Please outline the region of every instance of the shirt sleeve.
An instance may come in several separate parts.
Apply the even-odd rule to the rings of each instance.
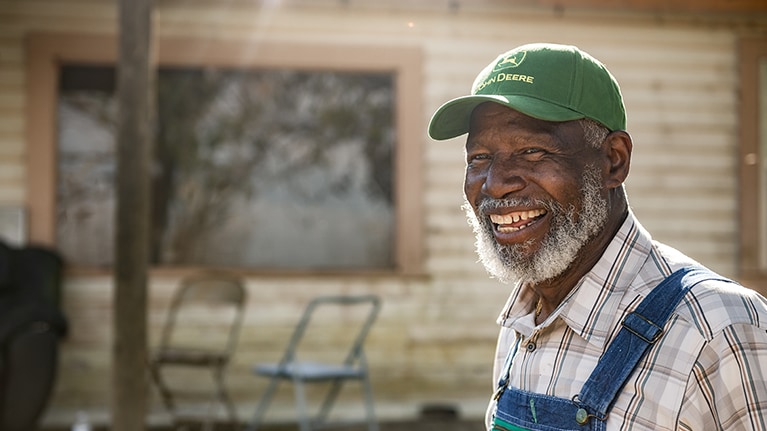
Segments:
[[[753,325],[737,324],[726,327],[720,332],[706,345],[694,366],[687,386],[686,395],[680,414],[678,429],[763,430],[767,430],[767,330]]]

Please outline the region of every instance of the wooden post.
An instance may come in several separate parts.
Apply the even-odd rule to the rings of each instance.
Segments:
[[[145,429],[148,402],[147,341],[147,318],[146,314],[150,221],[150,168],[152,149],[152,113],[153,73],[150,61],[151,19],[151,0],[118,0],[119,30],[117,80],[118,121],[117,140],[117,185],[114,315],[112,425],[112,431],[140,431]]]

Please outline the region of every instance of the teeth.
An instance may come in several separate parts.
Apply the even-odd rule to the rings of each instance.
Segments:
[[[511,224],[517,222],[521,220],[526,220],[534,218],[539,216],[545,213],[545,210],[538,209],[539,210],[534,210],[518,212],[507,214],[499,215],[501,214],[491,214],[490,217],[491,221],[496,224],[503,225]],[[518,230],[519,228],[513,228],[509,227],[509,229]]]
[[[509,232],[515,232],[523,229],[527,227],[529,225],[521,225],[523,226],[515,227],[508,226],[500,227],[498,229],[499,231],[508,233]]]

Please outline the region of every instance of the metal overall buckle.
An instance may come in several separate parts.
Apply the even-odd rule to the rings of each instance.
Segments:
[[[609,417],[609,412],[602,417],[598,416],[594,414],[590,414],[586,409],[584,404],[579,400],[579,394],[577,394],[572,397],[573,404],[579,409],[576,412],[575,421],[580,425],[585,425],[592,418],[596,419],[603,422]]]

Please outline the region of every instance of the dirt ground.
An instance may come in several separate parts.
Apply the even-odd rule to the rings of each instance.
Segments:
[[[484,425],[480,419],[464,419],[448,414],[435,414],[433,415],[426,415],[414,420],[404,421],[387,421],[379,423],[379,431],[484,431]],[[212,430],[206,430],[197,423],[188,423],[175,429],[168,427],[148,427],[146,431],[247,431],[247,424],[233,426],[229,424],[216,424]],[[298,431],[298,424],[294,423],[284,424],[267,424],[258,428],[258,431]],[[351,425],[340,427],[327,427],[321,429],[332,431],[368,431],[366,426]],[[75,431],[69,428],[42,428],[36,431]],[[91,431],[110,431],[102,426],[94,426]]]
[[[484,427],[481,421],[475,420],[445,419],[419,419],[419,420],[396,422],[383,422],[379,424],[379,431],[483,431]],[[286,424],[284,425],[275,425],[260,427],[257,431],[289,431],[298,430],[297,424]],[[323,430],[336,431],[367,431],[367,427],[353,426],[339,428],[323,428]],[[212,431],[246,431],[246,426],[235,427],[219,425]],[[70,429],[56,428],[45,428],[37,431],[71,431]],[[175,431],[169,428],[161,427],[159,428],[150,428],[146,431]],[[191,425],[185,428],[187,431],[199,431],[202,427]],[[109,431],[101,427],[94,427],[91,431]]]

